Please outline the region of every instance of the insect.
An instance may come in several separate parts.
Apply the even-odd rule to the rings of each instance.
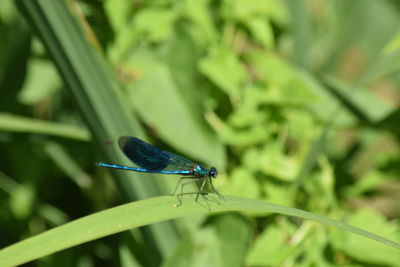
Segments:
[[[121,150],[131,161],[141,168],[106,163],[102,162],[96,162],[97,166],[124,170],[140,172],[152,173],[169,174],[182,175],[178,182],[172,195],[176,195],[179,202],[179,207],[182,203],[182,196],[188,194],[197,194],[195,200],[198,200],[199,195],[204,196],[208,194],[203,190],[208,180],[212,190],[220,199],[224,199],[222,195],[215,189],[212,183],[212,178],[217,178],[217,171],[215,167],[211,167],[209,170],[198,163],[196,163],[186,158],[167,151],[162,150],[135,137],[130,137],[124,136],[119,138],[118,143]],[[184,186],[192,183],[196,183],[201,181],[199,191],[195,193],[183,193]],[[192,179],[192,181],[186,182],[181,185],[181,190],[179,194],[176,194],[179,186],[184,179]]]

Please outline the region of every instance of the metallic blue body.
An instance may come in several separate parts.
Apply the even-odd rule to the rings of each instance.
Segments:
[[[177,195],[179,202],[179,207],[182,203],[183,189],[184,186],[192,183],[202,181],[196,197],[196,201],[201,194],[204,198],[207,193],[202,190],[208,180],[212,190],[220,199],[224,199],[213,186],[212,182],[212,178],[216,178],[217,174],[217,170],[212,166],[209,170],[198,164],[188,159],[170,152],[161,150],[141,140],[134,137],[120,137],[118,142],[121,150],[131,161],[140,167],[131,167],[115,164],[111,164],[98,161],[97,166],[123,170],[149,173],[172,174],[184,176],[180,178],[173,195]],[[180,194],[176,194],[179,185],[183,179],[192,179],[193,181],[182,183]]]
[[[212,176],[216,176],[216,172],[215,168],[208,170],[199,164],[181,156],[170,152],[161,150],[141,140],[134,137],[120,137],[118,142],[121,150],[130,160],[140,167],[140,168],[100,162],[97,163],[98,166],[131,171],[152,173],[169,174],[173,174],[187,176],[193,176],[193,178],[202,178]]]

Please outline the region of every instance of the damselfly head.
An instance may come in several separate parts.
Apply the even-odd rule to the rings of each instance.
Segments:
[[[215,167],[211,167],[209,171],[208,176],[215,178],[217,177],[217,171]]]

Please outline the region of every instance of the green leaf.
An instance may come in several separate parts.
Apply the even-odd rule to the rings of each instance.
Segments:
[[[293,205],[294,201],[292,194],[288,194],[288,189],[286,184],[281,185],[277,185],[273,183],[265,183],[264,187],[263,185],[264,191],[264,195],[263,199],[269,202],[276,203],[282,205]]]
[[[368,240],[363,239],[355,235],[350,235],[346,232],[340,232],[336,229],[333,229],[331,235],[333,243],[336,249],[340,250],[349,256],[366,263],[380,265],[397,266],[400,260],[400,255],[399,251],[392,247],[386,246],[382,246],[378,243]],[[387,222],[383,216],[372,210],[363,209],[356,212],[347,220],[350,223],[371,231],[379,233],[383,237],[388,237],[395,238],[395,240],[400,241],[400,235],[396,231],[396,224]]]
[[[268,20],[267,20],[263,17],[256,17],[245,21],[245,23],[249,29],[256,40],[266,47],[270,48],[274,47],[275,42],[272,28]]]
[[[258,15],[264,15],[268,13],[269,5],[271,1],[259,0],[254,0],[250,2],[243,0],[229,0],[227,1],[223,1],[223,9],[222,11],[227,18],[232,19],[243,21],[248,20]]]
[[[90,215],[22,241],[0,250],[0,265],[5,267],[18,265],[73,246],[106,236],[149,224],[177,218],[184,216],[192,216],[198,214],[208,214],[216,212],[241,211],[247,211],[283,214],[317,222],[356,234],[382,243],[393,248],[400,249],[400,244],[380,236],[356,227],[315,214],[297,209],[282,206],[262,201],[230,196],[225,196],[226,201],[220,203],[208,200],[207,205],[194,201],[195,196],[185,196],[183,200],[183,205],[176,208],[177,202],[176,197],[164,196],[163,197],[151,198],[123,205]]]
[[[240,87],[246,79],[247,75],[244,68],[238,58],[229,47],[222,46],[212,47],[209,51],[208,56],[201,61],[199,67],[201,71],[204,75],[218,86],[222,90],[229,94],[234,95],[238,93]]]
[[[230,267],[238,266],[239,267],[244,266],[245,259],[249,245],[250,245],[252,230],[250,222],[242,216],[234,213],[230,213],[228,214],[223,214],[215,218],[215,227],[216,233],[220,242],[219,249],[221,252],[223,262],[223,266]]]
[[[158,42],[166,39],[171,33],[173,25],[176,19],[177,14],[168,9],[164,9],[148,8],[139,13],[136,17],[134,23],[134,30],[142,33],[146,34],[151,41]]]
[[[173,27],[177,18],[177,13],[172,10],[156,7],[149,7],[137,13],[137,15],[133,17],[125,27],[122,27],[121,22],[116,19],[113,19],[114,26],[119,28],[114,42],[110,48],[109,57],[115,62],[124,62],[127,56],[130,55],[132,50],[136,48],[144,39],[155,43],[165,41],[173,32]],[[109,12],[114,12],[111,8],[107,8]],[[130,6],[126,6],[126,10],[130,8]],[[117,16],[120,14],[113,14]],[[124,16],[127,14],[121,14]]]
[[[297,163],[296,159],[288,155],[284,155],[284,149],[282,145],[278,143],[274,143],[265,147],[260,156],[259,162],[263,173],[273,176],[284,181],[291,181],[295,179],[295,174],[297,173],[299,166]]]
[[[270,226],[260,235],[258,237],[253,247],[249,253],[246,261],[247,265],[256,266],[278,266],[282,264],[282,262],[292,255],[295,249],[294,245],[288,245],[287,240],[291,233],[286,230],[287,229],[282,229],[276,226]]]
[[[191,32],[195,36],[196,42],[201,44],[205,46],[210,44],[214,44],[219,41],[217,29],[213,20],[213,18],[209,11],[210,0],[199,0],[195,1],[189,0],[185,0],[184,3],[183,15],[188,17],[192,21],[192,25],[193,29]]]
[[[0,113],[0,129],[4,131],[17,132],[38,133],[43,134],[47,134],[52,135],[84,141],[88,141],[92,138],[90,134],[85,128],[66,124],[47,121],[9,114],[4,113]]]
[[[238,167],[232,170],[229,178],[229,182],[225,188],[224,187],[224,192],[227,194],[239,196],[244,197],[259,198],[261,193],[259,188],[259,184],[258,184],[254,175],[253,175],[246,169]]]
[[[104,11],[106,12],[107,16],[112,28],[117,35],[121,33],[122,29],[129,26],[129,22],[131,17],[132,10],[136,7],[130,3],[124,0],[107,0],[104,4]]]

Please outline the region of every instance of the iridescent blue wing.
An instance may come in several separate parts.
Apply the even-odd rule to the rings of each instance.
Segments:
[[[155,171],[162,170],[168,165],[169,161],[169,156],[159,149],[139,139],[132,137],[120,137],[118,142],[120,148],[123,152],[132,162],[141,167],[146,169]]]
[[[159,171],[163,170],[182,171],[190,170],[194,167],[194,163],[188,159],[170,152],[161,150],[141,140],[134,137],[120,137],[118,142],[121,149],[126,156],[134,163],[142,168],[147,169],[151,171]]]

